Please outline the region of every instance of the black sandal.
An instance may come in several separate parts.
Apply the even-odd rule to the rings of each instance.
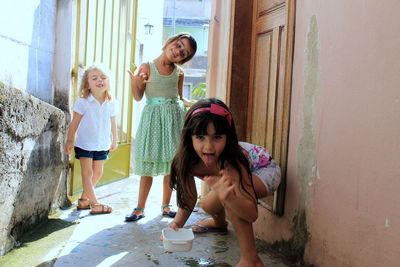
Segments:
[[[144,208],[135,208],[132,213],[125,216],[125,221],[127,222],[136,221],[141,219],[145,217],[144,212]],[[143,213],[140,215],[136,215],[135,212],[137,210],[141,210]]]
[[[168,207],[172,207],[173,206],[168,204],[166,205],[161,206],[162,216],[166,216],[172,218],[174,218],[176,216],[176,212],[171,210],[167,212],[164,209]]]

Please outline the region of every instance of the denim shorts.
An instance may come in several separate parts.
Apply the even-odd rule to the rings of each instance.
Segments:
[[[277,162],[272,159],[270,159],[270,160],[266,166],[252,170],[252,174],[254,174],[260,178],[260,179],[264,184],[267,189],[268,193],[268,195],[272,195],[275,192],[281,181],[281,170]]]
[[[82,157],[87,158],[91,158],[94,160],[104,160],[108,159],[108,157],[109,151],[89,151],[82,149],[78,147],[74,147],[75,154],[75,158],[78,159],[79,159]]]

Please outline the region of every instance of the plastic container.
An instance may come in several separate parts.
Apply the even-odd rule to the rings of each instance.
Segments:
[[[181,228],[177,231],[176,231],[171,228],[163,228],[162,231],[163,241],[163,245],[166,251],[174,252],[178,252],[189,251],[192,249],[192,244],[194,239],[194,235],[191,229]]]

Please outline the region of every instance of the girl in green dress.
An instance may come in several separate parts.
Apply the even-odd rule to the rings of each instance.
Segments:
[[[125,221],[136,221],[144,217],[144,210],[146,202],[153,180],[153,176],[164,175],[163,186],[163,198],[161,208],[161,212],[163,216],[174,217],[176,213],[172,211],[169,204],[172,192],[172,190],[169,185],[170,181],[169,173],[172,160],[175,154],[180,134],[183,125],[184,113],[184,105],[190,106],[190,102],[183,99],[182,92],[184,76],[182,69],[178,66],[190,60],[196,52],[197,44],[194,38],[189,33],[181,33],[168,38],[164,46],[161,55],[151,62],[143,63],[136,74],[128,70],[130,75],[132,92],[135,100],[140,101],[145,94],[147,101],[142,113],[135,141],[135,150],[134,154],[135,164],[134,173],[141,176],[137,207],[125,217]]]

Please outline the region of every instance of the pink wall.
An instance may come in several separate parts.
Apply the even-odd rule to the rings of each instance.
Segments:
[[[400,0],[375,1],[359,0],[298,0],[297,4],[289,148],[288,171],[285,214],[281,219],[263,211],[255,226],[258,235],[271,242],[299,238],[298,234],[307,231],[309,236],[305,248],[305,261],[320,266],[399,266],[400,258],[400,69]],[[305,214],[306,227],[301,228],[301,214]]]

